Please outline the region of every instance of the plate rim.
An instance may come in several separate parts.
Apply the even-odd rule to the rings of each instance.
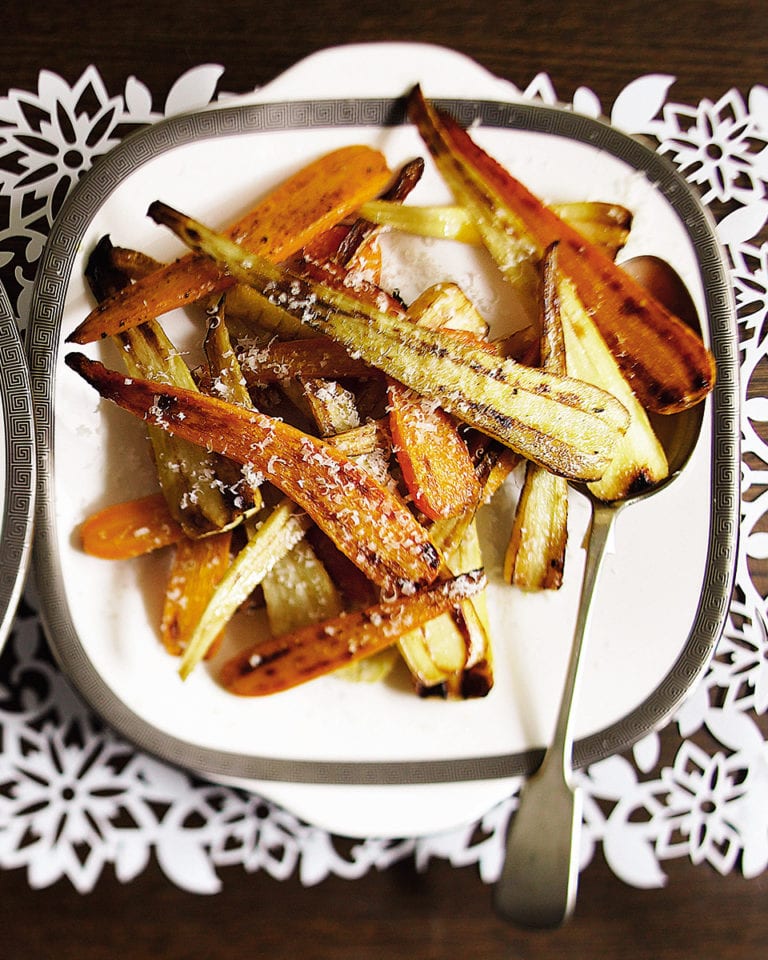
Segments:
[[[3,517],[0,529],[0,652],[9,635],[24,586],[31,559],[35,512],[36,456],[30,379],[23,343],[9,297],[4,287],[0,283],[0,338],[3,344],[3,356],[0,365],[0,388],[3,424],[5,471],[3,498]]]
[[[170,117],[130,134],[83,177],[65,202],[45,245],[32,295],[27,344],[37,428],[38,490],[33,561],[39,586],[42,622],[57,661],[93,709],[137,746],[174,764],[209,775],[288,783],[387,784],[440,783],[508,778],[530,772],[538,761],[538,749],[515,754],[416,761],[345,761],[286,760],[212,750],[161,732],[121,702],[94,669],[70,619],[60,569],[53,517],[55,498],[53,462],[55,435],[54,387],[64,305],[73,261],[90,221],[113,190],[140,165],[168,151],[208,138],[320,126],[397,125],[405,120],[405,97],[377,97],[267,100],[224,106]],[[453,112],[460,121],[565,136],[602,148],[652,177],[658,190],[679,215],[697,255],[719,378],[708,402],[712,419],[710,531],[703,592],[687,639],[676,662],[661,683],[626,716],[574,744],[574,765],[580,768],[626,748],[665,723],[706,668],[726,621],[735,571],[738,536],[738,497],[740,468],[739,373],[733,293],[711,215],[672,165],[641,141],[599,120],[557,107],[516,100],[435,97],[435,102]]]

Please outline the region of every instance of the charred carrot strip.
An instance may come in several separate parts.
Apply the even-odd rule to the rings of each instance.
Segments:
[[[366,146],[357,145],[342,148],[325,155],[282,183],[227,232],[229,238],[274,261],[285,259],[304,246],[314,237],[351,213],[363,202],[379,194],[390,179],[391,174],[381,153]],[[188,255],[140,279],[130,287],[98,305],[67,339],[71,342],[84,344],[119,332],[231,286],[233,282],[225,272],[205,258]]]
[[[372,580],[386,589],[432,581],[441,562],[427,535],[409,511],[371,475],[328,444],[274,418],[196,392],[139,379],[130,379],[79,353],[69,354],[65,362],[104,396],[142,419],[225,455],[264,475],[303,509]]]
[[[470,211],[492,255],[506,274],[524,262],[529,264],[541,258],[551,243],[559,242],[558,259],[562,272],[570,278],[643,405],[658,413],[674,413],[697,403],[712,389],[715,381],[714,359],[698,335],[615,264],[612,259],[549,208],[483,150],[453,118],[429,104],[417,86],[409,97],[409,112],[443,176],[458,201]]]
[[[172,655],[178,656],[183,652],[230,561],[231,531],[196,540],[185,538],[178,543],[166,587],[164,606],[161,622],[161,639],[167,651]]]
[[[388,385],[389,421],[395,453],[403,475],[403,479],[416,506],[430,521],[459,514],[476,502],[480,489],[474,467],[464,442],[458,434],[456,422],[438,406],[394,380]]]
[[[275,340],[264,346],[250,347],[241,352],[238,357],[243,374],[249,387],[290,379],[302,379],[351,377],[362,378],[379,377],[379,373],[358,358],[353,358],[339,342],[323,337],[309,339],[288,341]]]
[[[379,603],[364,610],[343,614],[260,643],[238,655],[223,667],[220,678],[225,687],[233,693],[245,696],[263,696],[283,691],[357,661],[394,644],[404,632],[415,629],[477,594],[484,587],[484,577],[479,570],[420,589],[413,595]]]
[[[173,519],[162,492],[111,505],[90,515],[81,525],[80,534],[83,550],[89,555],[105,559],[130,559],[178,542],[185,536],[182,527]]]
[[[389,422],[396,455],[406,485],[417,507],[430,521],[462,514],[478,501],[481,485],[465,442],[459,434],[457,422],[436,404],[391,379],[388,386]],[[427,329],[438,329],[441,312],[439,298],[413,303],[408,312],[409,319]],[[450,335],[463,335],[465,331],[455,330]],[[470,334],[476,343],[484,342]],[[463,311],[457,311],[457,317],[463,316]]]

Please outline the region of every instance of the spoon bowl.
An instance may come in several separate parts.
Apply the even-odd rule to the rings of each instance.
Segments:
[[[524,926],[557,927],[569,918],[575,906],[578,881],[578,850],[581,825],[581,793],[572,781],[573,732],[572,725],[584,645],[587,637],[593,594],[615,519],[621,510],[660,492],[678,476],[695,449],[703,421],[705,404],[701,403],[678,414],[653,417],[653,426],[668,458],[669,471],[665,481],[619,501],[605,502],[595,498],[585,485],[578,488],[591,500],[592,516],[587,538],[585,567],[571,652],[554,733],[540,766],[522,787],[516,812],[509,828],[504,866],[494,892],[495,909],[505,918]],[[697,312],[687,289],[673,268],[658,257],[642,256],[628,261],[622,266],[687,323],[698,325]]]

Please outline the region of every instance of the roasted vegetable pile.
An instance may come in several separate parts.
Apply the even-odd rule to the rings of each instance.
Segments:
[[[393,174],[380,151],[356,144],[319,157],[261,199],[243,219],[221,234],[157,200],[148,215],[182,239],[191,252],[165,265],[104,238],[90,254],[86,275],[97,304],[67,340],[79,346],[112,337],[125,363],[118,371],[73,349],[65,361],[99,393],[146,422],[159,482],[156,495],[113,505],[84,520],[82,547],[94,556],[124,561],[155,549],[173,550],[159,634],[184,677],[216,649],[230,619],[249,604],[264,605],[271,630],[223,664],[218,680],[235,694],[268,695],[330,672],[365,678],[384,677],[398,658],[406,662],[419,693],[483,697],[493,685],[493,660],[477,514],[515,468],[525,473],[516,514],[510,518],[504,577],[519,589],[557,589],[563,580],[569,481],[586,483],[597,497],[610,501],[663,480],[669,468],[646,411],[670,416],[702,400],[714,383],[714,361],[698,335],[614,262],[631,229],[632,211],[607,201],[546,206],[477,145],[465,130],[429,103],[417,87],[409,97],[410,117],[456,202],[440,208],[412,204],[426,162],[418,157]],[[538,309],[539,324],[496,341],[475,306],[450,277],[407,304],[381,285],[380,234],[389,229],[485,245],[506,281]],[[164,330],[162,317],[181,305],[198,311],[203,362],[190,367]]]

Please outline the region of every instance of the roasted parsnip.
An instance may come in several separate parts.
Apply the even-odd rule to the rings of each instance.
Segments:
[[[436,575],[441,561],[426,532],[407,509],[380,483],[332,446],[274,418],[196,392],[140,379],[127,378],[78,353],[69,353],[65,362],[105,397],[142,419],[226,456],[263,475],[299,505],[373,581],[388,589],[430,582]]]
[[[382,199],[369,201],[360,208],[360,214],[380,225],[417,235],[474,244],[482,242],[481,234],[467,210],[459,205],[445,205],[428,207],[398,204]],[[570,224],[583,236],[603,249],[613,259],[626,243],[631,226],[632,216],[627,208],[618,204],[594,201],[552,204],[550,208],[564,221]]]
[[[609,390],[622,401],[631,416],[628,429],[616,448],[611,463],[599,481],[587,484],[593,495],[604,501],[620,500],[654,486],[667,477],[669,468],[665,452],[655,433],[645,410],[639,402],[579,296],[575,284],[566,277],[559,277],[557,281],[567,361],[570,371],[580,378]]]
[[[535,463],[528,462],[505,556],[503,573],[506,581],[527,590],[558,589],[562,584],[567,539],[568,501],[568,482]],[[545,254],[542,263],[542,287],[540,319],[541,335],[541,360],[543,368],[556,373],[565,373],[568,368],[561,313],[557,269],[557,248],[554,244]]]
[[[261,696],[285,690],[338,669],[394,644],[402,633],[415,628],[471,597],[484,586],[484,575],[478,570],[419,589],[410,596],[399,596],[362,610],[344,613],[338,616],[256,644],[229,661],[222,669],[220,676],[225,687],[236,695]]]
[[[521,183],[476,144],[467,132],[446,113],[434,108],[416,86],[409,98],[409,113],[457,202],[468,211],[499,268],[512,282],[534,283],[535,267],[550,244],[559,241],[558,259],[562,272],[569,277],[644,407],[659,413],[674,413],[701,401],[715,383],[715,360],[698,335],[615,264],[612,259],[546,206]]]
[[[204,250],[239,280],[250,285],[308,326],[332,336],[364,359],[464,421],[532,459],[567,477],[586,480],[598,479],[610,461],[615,444],[626,428],[627,415],[623,406],[609,394],[575,379],[558,377],[499,357],[483,348],[446,332],[425,330],[403,318],[380,311],[344,292],[292,275],[260,257],[245,253],[238,245],[157,201],[149,210],[153,219],[172,228],[193,250]]]

